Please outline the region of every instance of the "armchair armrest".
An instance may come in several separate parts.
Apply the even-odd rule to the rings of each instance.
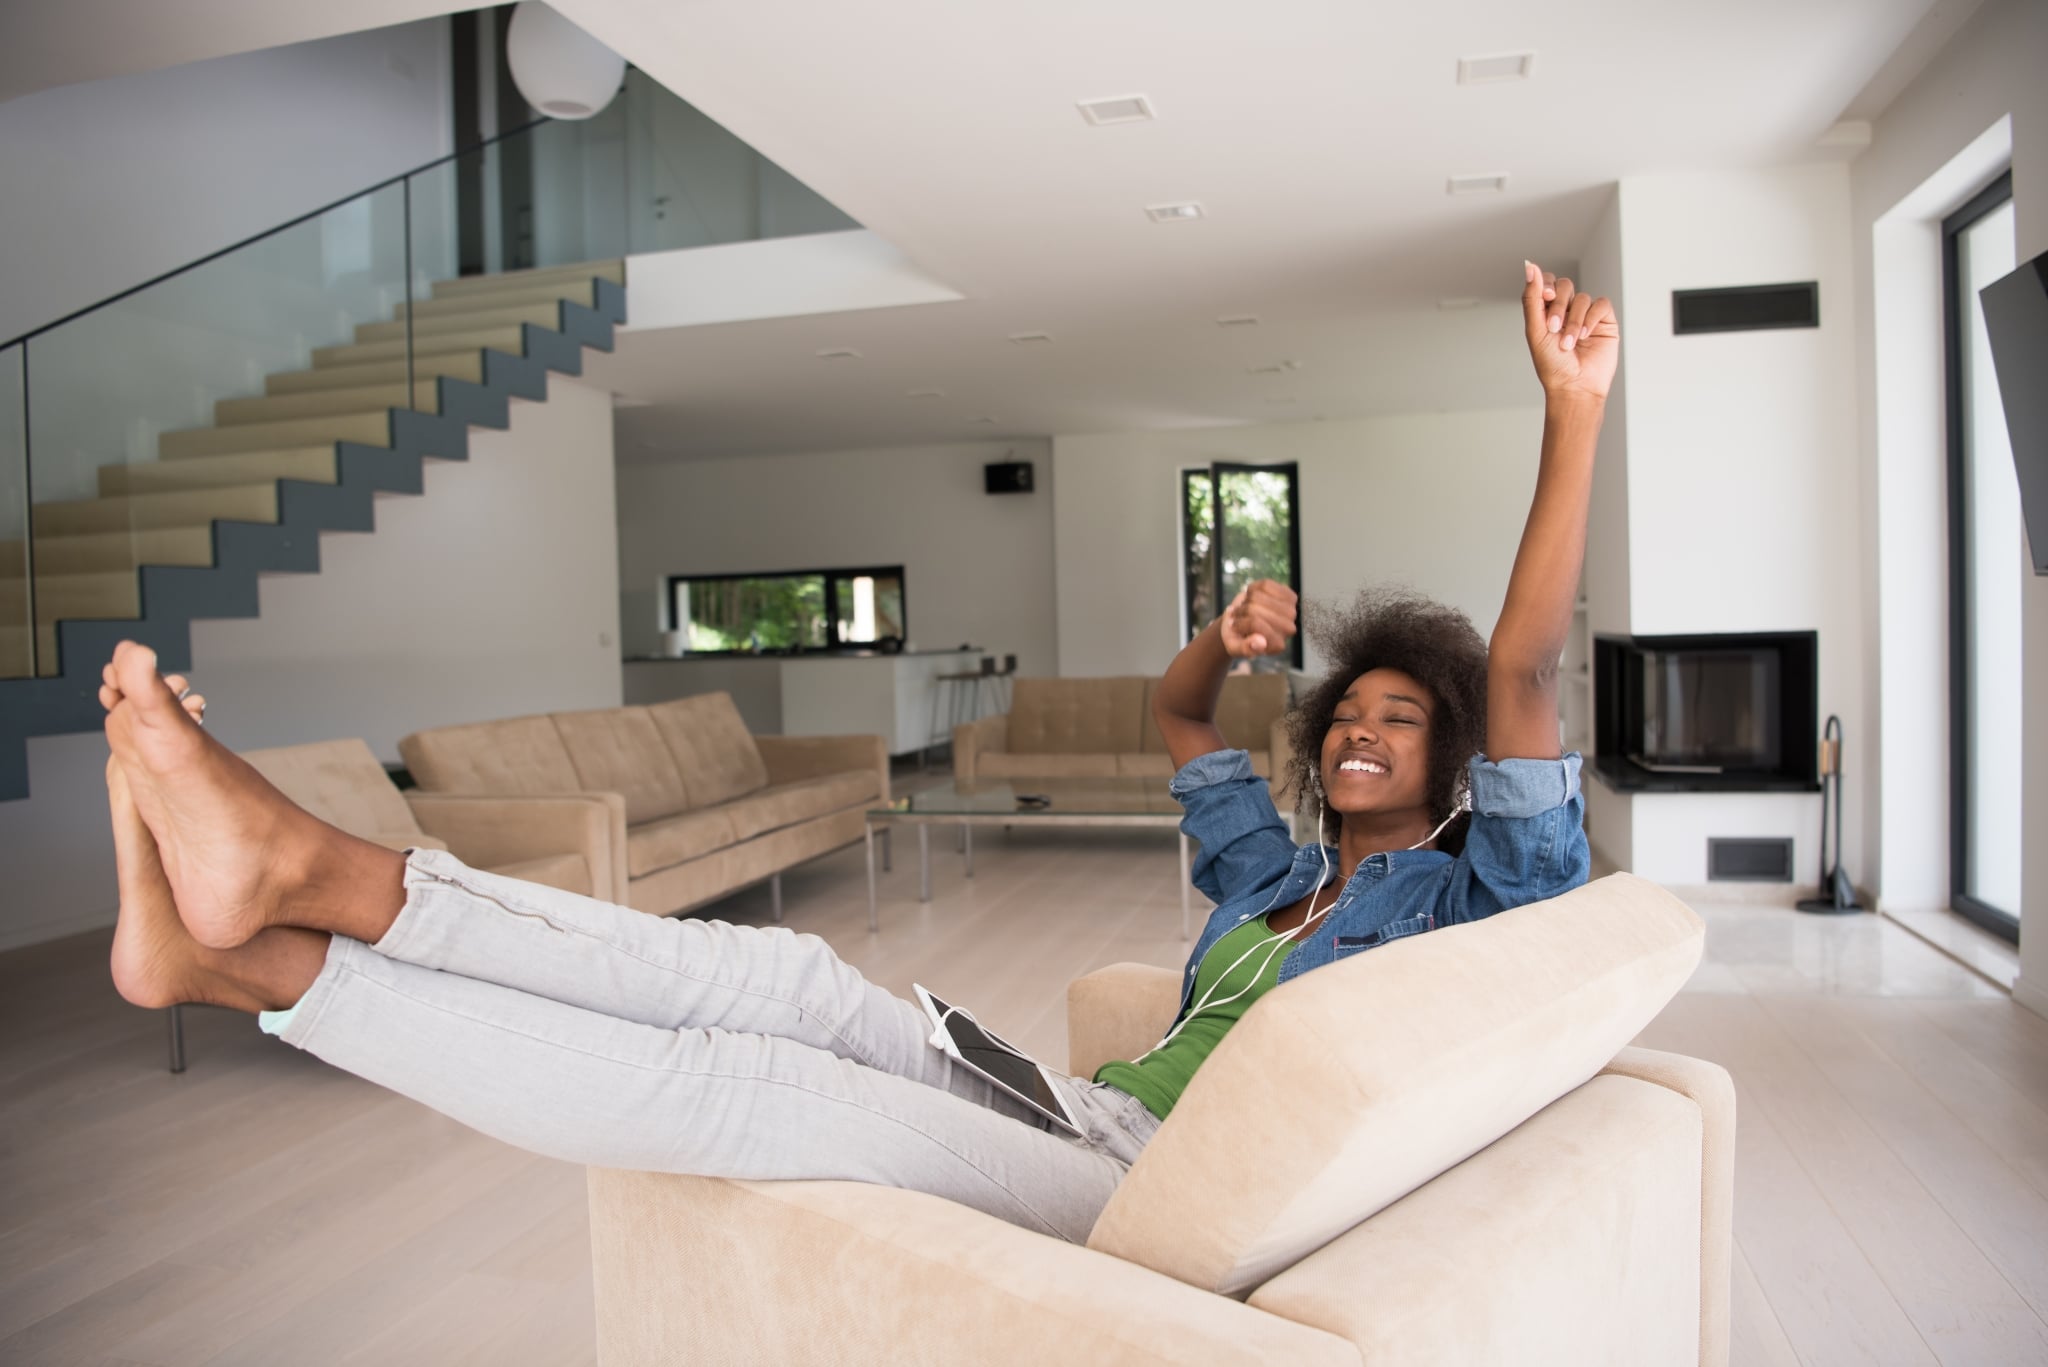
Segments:
[[[591,872],[593,897],[603,901],[623,902],[626,890],[626,831],[624,798],[617,793],[595,792],[500,797],[411,791],[404,794],[423,832],[444,842],[451,853],[472,866],[484,868],[555,854],[582,854]]]
[[[1132,963],[1117,963],[1071,981],[1068,988],[1069,1069],[1073,1076],[1090,1079],[1104,1062],[1134,1058],[1157,1043],[1174,1021],[1182,994],[1182,974],[1176,970]]]
[[[953,727],[953,763],[956,780],[970,780],[976,777],[976,765],[979,754],[1006,751],[1007,745],[1008,713],[982,717],[973,722]]]
[[[1698,1105],[1702,1120],[1700,1361],[1703,1367],[1725,1367],[1730,1355],[1731,1313],[1732,1208],[1735,1159],[1736,1096],[1729,1073],[1719,1065],[1697,1058],[1628,1046],[1601,1071],[1649,1082],[1682,1094]]]
[[[886,802],[890,795],[889,759],[884,738],[877,735],[801,736],[760,735],[754,737],[771,785],[871,768],[878,776],[880,798]]]
[[[1359,1364],[1356,1350],[1338,1338],[1192,1287],[1128,1262],[1010,1224],[932,1195],[861,1183],[829,1181],[747,1182],[590,1169],[589,1182],[598,1359],[609,1367],[700,1362],[971,1363],[1036,1361],[1158,1367],[1162,1364]]]

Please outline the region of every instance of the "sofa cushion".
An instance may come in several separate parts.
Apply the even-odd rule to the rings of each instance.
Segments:
[[[427,791],[512,796],[581,792],[580,780],[552,718],[542,715],[436,728],[407,736],[398,743],[401,755],[420,787]]]
[[[580,790],[617,792],[625,799],[627,823],[635,825],[687,810],[691,805],[679,770],[646,708],[616,707],[551,715],[578,777]]]
[[[1080,679],[1054,678],[1020,678],[1014,681],[1006,747],[1013,754],[1113,754],[1139,751],[1146,680],[1136,677]]]
[[[1288,703],[1288,682],[1285,673],[1275,672],[1227,676],[1217,703],[1216,722],[1227,746],[1256,753],[1270,750],[1270,724],[1285,713]],[[1142,708],[1143,728],[1143,752],[1164,755],[1168,748],[1152,714],[1152,705],[1160,680],[1147,680]]]
[[[1244,1293],[1484,1147],[1599,1071],[1676,994],[1700,959],[1704,929],[1696,915],[1673,895],[1641,879],[1619,873],[1555,899],[1404,939],[1310,972],[1266,994],[1222,1040],[1110,1200],[1090,1236],[1089,1245],[1225,1295]]]
[[[1083,754],[1032,753],[1020,755],[1008,752],[985,752],[977,757],[976,774],[978,778],[1026,778],[1108,777],[1118,774],[1118,756],[1112,753]]]
[[[678,813],[629,829],[627,833],[628,875],[634,878],[693,859],[733,843],[736,838],[729,811],[724,806],[702,810]]]
[[[345,739],[247,751],[241,757],[293,802],[325,822],[357,836],[378,841],[389,835],[418,835],[419,827],[407,802],[365,742],[359,739]]]
[[[768,786],[765,767],[755,744],[729,694],[718,692],[667,701],[647,709],[681,776],[691,808],[708,807]]]
[[[722,807],[732,821],[735,838],[744,841],[764,833],[847,808],[864,807],[879,797],[879,777],[873,769],[848,772],[776,785],[731,802]]]
[[[579,853],[559,853],[520,861],[492,868],[487,872],[587,896],[592,894],[592,879],[587,860]]]

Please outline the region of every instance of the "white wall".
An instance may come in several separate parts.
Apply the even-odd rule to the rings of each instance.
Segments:
[[[1883,852],[1881,904],[1905,907],[1947,904],[1946,621],[1943,603],[1928,601],[1927,586],[1945,583],[1941,417],[1939,223],[2008,159],[2013,173],[2018,258],[2026,260],[2048,249],[2048,83],[2040,80],[2040,54],[2048,51],[2048,8],[2033,0],[1989,0],[1878,119],[1872,146],[1853,164],[1852,230],[1860,308],[1862,510],[1871,533],[1860,546],[1863,574],[1881,588],[1867,609],[1881,648],[1881,671],[1874,683],[1882,702],[1881,809],[1864,822],[1874,849]],[[2022,586],[2024,694],[2022,830],[2038,833],[2023,849],[2021,975],[2014,997],[2048,1015],[2048,844],[2037,836],[2048,824],[2048,578],[2027,576]]]
[[[1054,441],[1060,664],[1065,675],[1161,674],[1178,649],[1180,613],[1179,471],[1215,462],[1299,463],[1303,586],[1307,600],[1342,604],[1362,587],[1389,582],[1406,584],[1467,612],[1481,634],[1491,634],[1533,491],[1542,424],[1541,396],[1531,374],[1531,408],[1233,428],[1057,437]],[[1519,326],[1511,311],[1502,309],[1503,326]],[[1307,668],[1322,667],[1311,646]]]
[[[547,404],[514,402],[509,432],[472,430],[467,463],[429,462],[424,497],[382,496],[376,533],[325,535],[320,574],[268,576],[262,581],[260,618],[195,623],[192,677],[209,700],[209,728],[234,749],[355,736],[365,738],[386,761],[396,761],[396,739],[422,727],[547,710],[611,706],[621,701],[617,632],[617,551],[609,395],[554,375]],[[0,949],[112,923],[114,911],[111,852],[101,779],[106,751],[97,733],[30,741],[30,798],[0,804],[0,862],[9,884],[0,906]]]
[[[0,341],[11,337],[453,150],[446,21],[435,19],[37,92],[0,104],[0,258]]]
[[[618,472],[619,551],[629,650],[649,650],[667,576],[760,572],[901,563],[905,568],[909,638],[920,649],[948,648],[967,641],[997,654],[1014,653],[1026,674],[1058,673],[1053,607],[1053,459],[1045,441],[1015,441],[625,465]],[[983,465],[1007,459],[1033,462],[1038,484],[1034,493],[991,496],[984,492]]]
[[[1617,416],[1626,429],[1620,483],[1627,510],[1625,621],[1635,635],[1816,630],[1819,643],[1819,712],[1841,714],[1849,758],[1844,859],[1852,877],[1863,877],[1860,819],[1870,779],[1854,767],[1868,752],[1855,429],[1855,294],[1851,266],[1847,168],[1828,164],[1738,173],[1635,177],[1619,186],[1619,252],[1623,291],[1633,307],[1623,319],[1626,408]],[[1813,796],[1636,794],[1627,797],[1631,817],[1599,829],[1602,852],[1644,877],[1675,884],[1702,884],[1709,836],[1792,836],[1797,880],[1818,883],[1819,799]],[[1819,281],[1819,328],[1676,336],[1666,302],[1675,289],[1803,281]],[[1614,623],[1614,574],[1589,576],[1596,625]],[[1602,565],[1613,561],[1611,507],[1596,494]],[[1627,831],[1627,849],[1607,838]],[[1614,244],[1595,233],[1602,255]]]

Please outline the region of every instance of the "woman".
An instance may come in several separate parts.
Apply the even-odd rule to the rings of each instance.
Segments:
[[[1071,1139],[931,1048],[921,1009],[870,985],[814,937],[691,919],[666,920],[470,870],[443,852],[393,853],[319,823],[207,736],[145,648],[124,642],[105,672],[110,795],[122,896],[112,969],[123,996],[147,1006],[199,1000],[262,1014],[264,1027],[293,1044],[509,1142],[572,1162],[744,1178],[846,1178],[928,1191],[1054,1236],[1080,1241],[1165,1112],[1194,1045],[1204,1056],[1235,990],[1224,956],[1259,964],[1238,1003],[1261,986],[1400,934],[1546,896],[1583,876],[1584,862],[1534,848],[1532,820],[1569,845],[1576,811],[1575,761],[1557,757],[1554,674],[1579,570],[1594,442],[1619,341],[1610,306],[1526,268],[1525,327],[1548,403],[1537,495],[1486,670],[1485,741],[1494,763],[1475,763],[1472,829],[1429,830],[1475,740],[1477,646],[1421,607],[1403,611],[1468,669],[1438,673],[1410,654],[1336,676],[1299,720],[1302,775],[1319,785],[1339,830],[1333,895],[1323,846],[1294,851],[1239,752],[1224,752],[1210,716],[1227,660],[1279,648],[1293,629],[1292,596],[1270,584],[1249,591],[1173,663],[1160,715],[1203,853],[1198,880],[1223,901],[1188,966],[1197,998],[1174,1041],[1098,1081],[1063,1081],[1086,1135]],[[1269,962],[1224,942],[1259,909]],[[1463,854],[1403,848],[1460,840]]]

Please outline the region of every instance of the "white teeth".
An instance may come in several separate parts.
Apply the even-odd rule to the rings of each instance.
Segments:
[[[1384,774],[1388,772],[1386,768],[1371,761],[1359,759],[1348,759],[1339,764],[1340,771],[1350,770],[1378,774]]]

